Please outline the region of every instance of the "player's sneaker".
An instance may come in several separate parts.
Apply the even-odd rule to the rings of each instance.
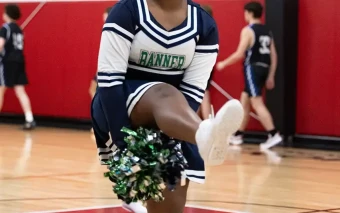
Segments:
[[[139,213],[147,213],[147,211],[146,207],[145,207],[139,202],[133,202],[129,204],[123,203],[122,206],[124,209],[130,212]]]
[[[228,144],[228,138],[238,130],[240,126],[243,119],[244,113],[243,108],[241,104],[238,100],[233,99],[233,100],[227,102],[218,112],[214,118],[202,121],[196,133],[196,139],[199,151],[201,156],[205,161],[206,165],[219,165],[223,163],[226,157]]]
[[[238,136],[232,135],[229,140],[230,144],[235,145],[241,145],[243,143],[243,139],[242,135],[236,135]]]
[[[270,149],[271,148],[282,142],[282,138],[280,134],[278,133],[277,133],[273,136],[269,136],[266,142],[265,143],[261,143],[260,146],[260,150]]]
[[[34,121],[30,122],[25,122],[24,127],[23,125],[23,130],[33,130],[36,126],[36,122]]]

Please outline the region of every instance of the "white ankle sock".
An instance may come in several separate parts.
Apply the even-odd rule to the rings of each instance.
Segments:
[[[26,122],[33,122],[34,120],[32,112],[28,112],[26,113],[25,114],[25,118]]]
[[[204,157],[204,153],[206,144],[208,142],[210,134],[209,134],[211,130],[211,120],[208,119],[201,122],[199,127],[197,131],[195,136],[196,142],[197,145],[200,153],[201,157]]]

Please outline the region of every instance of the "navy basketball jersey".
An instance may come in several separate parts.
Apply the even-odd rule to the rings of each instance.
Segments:
[[[219,48],[217,27],[214,19],[197,4],[188,0],[187,17],[182,24],[169,31],[165,30],[150,13],[146,0],[123,0],[116,3],[110,12],[103,29],[98,60],[98,83],[99,87],[117,87],[124,84],[124,80],[143,80],[153,82],[162,82],[170,84],[179,89],[186,97],[191,99],[196,102],[198,106],[202,101],[209,77],[216,60]]]
[[[19,62],[24,62],[23,47],[24,49],[24,39],[23,32],[19,26],[15,23],[5,23],[0,30],[0,37],[4,38],[6,41],[4,49],[1,53],[1,56],[4,61]]]
[[[272,41],[272,34],[268,28],[264,25],[260,24],[251,24],[253,25],[249,25],[249,26],[254,33],[255,37],[254,43],[252,47],[249,48],[246,52],[246,57],[245,64],[260,64],[267,65],[269,66],[271,62],[270,53],[270,48]]]

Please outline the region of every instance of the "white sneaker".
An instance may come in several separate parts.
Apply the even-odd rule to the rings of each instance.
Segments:
[[[239,136],[232,135],[229,140],[232,145],[241,145],[243,143],[243,139],[242,135],[237,135]]]
[[[147,213],[147,211],[146,207],[143,206],[142,203],[138,202],[132,202],[129,204],[127,204],[123,202],[122,207],[126,210],[130,212],[139,213]]]
[[[205,165],[221,165],[224,161],[226,157],[227,153],[228,143],[228,138],[238,130],[242,122],[244,114],[243,108],[241,104],[238,100],[233,99],[229,101],[221,108],[213,119],[209,119],[202,121],[196,133],[196,139],[199,151],[201,156],[205,161]]]
[[[261,143],[260,146],[260,150],[264,150],[269,149],[275,146],[281,142],[282,142],[282,138],[280,134],[278,133],[277,133],[273,136],[269,136],[269,137],[265,143]]]

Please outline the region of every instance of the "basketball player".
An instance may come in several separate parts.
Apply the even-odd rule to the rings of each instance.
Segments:
[[[91,81],[90,85],[89,92],[91,99],[94,97],[97,87],[97,73]],[[103,22],[105,22],[109,13],[111,9],[111,7],[108,7],[103,14]]]
[[[202,119],[204,120],[209,118],[209,116],[213,113],[211,109],[211,101],[209,89],[210,87],[210,82],[211,82],[214,70],[214,68],[210,75],[207,86],[207,88],[205,91],[204,97],[201,105],[199,109],[199,114],[201,118]],[[202,5],[202,8],[211,16],[213,15],[211,7],[208,5]]]
[[[31,107],[30,100],[25,90],[25,86],[29,83],[25,71],[25,60],[23,52],[24,44],[24,39],[23,32],[16,22],[21,16],[20,8],[14,4],[9,4],[5,6],[5,10],[3,14],[3,19],[5,23],[0,30],[0,100],[0,112],[2,107],[4,95],[6,88],[14,88],[16,96],[18,98],[25,115],[25,123],[23,129],[27,130],[31,130],[35,127],[35,123],[32,112]]]
[[[231,144],[241,144],[243,141],[243,134],[249,120],[250,106],[252,106],[259,117],[261,123],[268,132],[268,140],[260,145],[262,150],[271,148],[281,142],[282,138],[274,126],[271,114],[270,113],[264,103],[262,96],[262,91],[265,85],[267,89],[273,89],[275,85],[275,81],[274,81],[277,64],[277,55],[273,38],[271,31],[266,26],[261,23],[261,19],[263,8],[261,4],[255,1],[252,1],[244,6],[244,13],[245,19],[249,24],[248,26],[244,27],[241,33],[240,42],[237,50],[228,58],[221,62],[217,63],[216,68],[220,70],[244,58],[244,53],[246,53],[244,64],[245,89],[241,95],[241,102],[245,111],[245,116],[241,127],[231,139]]]
[[[124,134],[120,131],[123,126],[131,128],[140,126],[148,128],[158,128],[169,136],[186,142],[182,142],[182,149],[190,167],[184,173],[189,180],[199,183],[203,183],[205,178],[203,158],[210,165],[222,164],[225,158],[227,147],[227,138],[239,128],[242,121],[244,112],[241,104],[235,100],[228,102],[220,109],[215,118],[202,121],[196,113],[202,101],[209,77],[217,58],[218,46],[218,31],[214,20],[197,4],[189,0],[123,0],[116,3],[109,15],[103,28],[98,60],[98,89],[92,103],[92,119],[98,150],[102,161],[107,160],[112,154],[116,147],[121,148],[125,147],[123,140]],[[183,213],[189,181],[185,186],[178,185],[174,192],[164,191],[165,200],[159,203],[152,200],[147,202],[148,213]],[[115,144],[111,143],[110,134]]]

